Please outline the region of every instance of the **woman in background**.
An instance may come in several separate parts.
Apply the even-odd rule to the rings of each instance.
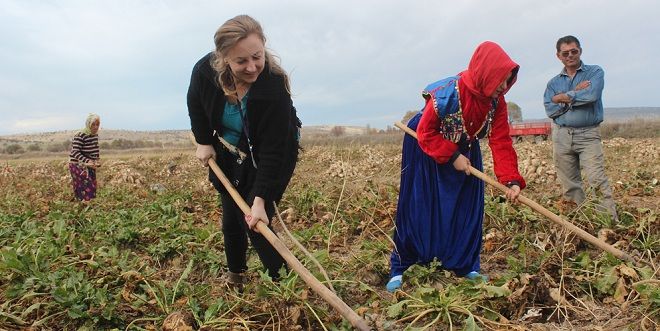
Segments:
[[[69,169],[72,176],[75,198],[81,201],[89,201],[95,198],[97,189],[96,170],[101,165],[99,156],[98,133],[100,125],[100,119],[98,115],[90,113],[87,118],[85,123],[85,127],[81,130],[73,137],[70,158]]]

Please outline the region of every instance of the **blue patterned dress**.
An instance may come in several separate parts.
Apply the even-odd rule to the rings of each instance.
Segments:
[[[456,170],[451,162],[440,164],[423,151],[414,137],[405,134],[403,145],[401,179],[394,237],[395,247],[391,255],[391,276],[402,275],[405,270],[414,264],[426,264],[436,259],[441,262],[443,268],[454,271],[457,275],[462,276],[472,271],[480,271],[480,256],[484,207],[484,183],[474,176],[470,176]],[[425,97],[433,99],[434,107],[442,121],[441,132],[444,138],[458,144],[461,153],[469,159],[473,167],[482,171],[482,158],[479,141],[467,139],[463,122],[457,82],[459,77],[455,76],[431,84],[424,91]],[[416,130],[422,115],[420,111],[407,124],[409,128]],[[488,125],[496,108],[496,103],[479,135],[486,135],[489,129]]]

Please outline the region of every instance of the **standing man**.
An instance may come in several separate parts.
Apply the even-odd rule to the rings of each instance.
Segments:
[[[582,49],[577,38],[571,35],[560,38],[556,43],[557,57],[564,65],[563,70],[549,81],[544,96],[545,113],[553,120],[552,134],[554,163],[563,189],[563,199],[582,204],[586,198],[582,185],[581,168],[583,168],[590,187],[598,190],[602,195],[601,207],[610,213],[615,221],[619,220],[604,167],[604,159],[599,127],[603,119],[602,92],[604,85],[604,71],[599,65],[585,65],[581,60]]]

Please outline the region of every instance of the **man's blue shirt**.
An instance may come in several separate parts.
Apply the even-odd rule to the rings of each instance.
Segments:
[[[544,96],[544,102],[546,113],[557,124],[561,126],[574,127],[585,127],[598,125],[603,119],[602,91],[604,87],[604,72],[600,66],[596,65],[585,65],[582,61],[573,79],[568,75],[564,67],[561,73],[549,80]],[[556,103],[552,103],[552,97],[561,93],[566,93],[572,100],[570,104]],[[575,87],[581,82],[589,80],[591,83],[589,87],[575,92]]]

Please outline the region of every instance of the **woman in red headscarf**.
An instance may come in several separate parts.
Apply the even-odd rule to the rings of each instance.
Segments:
[[[469,173],[470,166],[483,170],[479,139],[487,137],[494,161],[494,171],[499,181],[509,187],[506,197],[510,200],[516,200],[525,183],[518,171],[517,156],[509,136],[508,115],[504,95],[515,82],[519,66],[495,43],[486,41],[478,46],[471,59],[467,70],[429,85],[424,89],[425,107],[408,122],[408,127],[417,131],[418,139],[405,135],[403,146],[401,181],[394,237],[395,246],[391,256],[391,271],[387,289],[392,292],[401,287],[403,271],[415,263],[426,264],[434,260],[441,262],[443,268],[470,279],[487,278],[480,274],[480,255],[484,206],[484,183]]]

